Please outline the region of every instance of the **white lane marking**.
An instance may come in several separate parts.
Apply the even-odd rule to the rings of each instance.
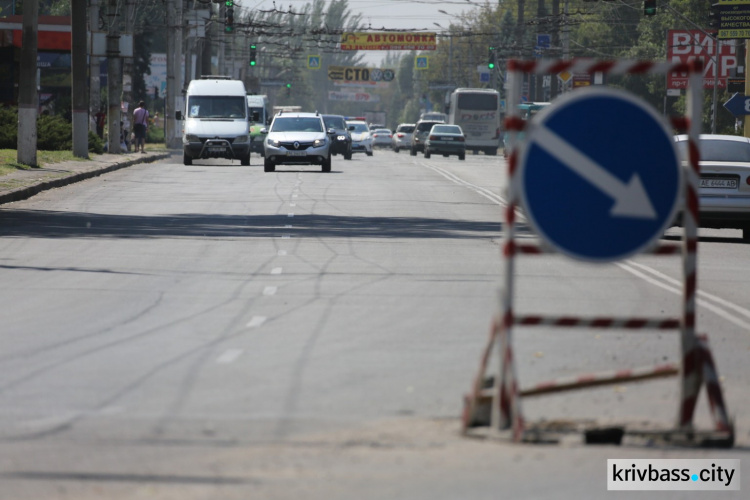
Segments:
[[[281,267],[277,267],[272,269],[270,274],[274,275],[281,274],[282,274],[283,268]]]
[[[287,251],[285,250],[279,250],[277,253],[277,255],[281,256],[285,256],[287,255]]]
[[[290,203],[290,207],[295,207],[296,205],[296,203],[292,203],[294,202]]]
[[[220,355],[217,359],[217,363],[224,364],[229,364],[237,360],[244,351],[241,349],[229,349]]]
[[[247,323],[246,327],[251,328],[256,328],[260,326],[266,322],[267,318],[268,317],[262,316],[253,316],[249,322]]]
[[[290,225],[286,225],[283,227],[287,228],[291,228],[294,226]]]
[[[289,213],[288,216],[290,218],[292,218],[296,215],[293,213]]]
[[[478,194],[503,207],[507,207],[507,201],[501,196],[486,188],[470,183],[451,173],[446,171],[441,168],[423,163],[420,163],[425,167],[431,169],[452,182],[470,189],[474,191]],[[516,214],[519,219],[525,222],[526,218],[520,210],[516,210]]]
[[[286,235],[282,235],[282,239],[290,239],[291,237],[291,235],[285,234]]]
[[[292,198],[298,198],[298,194],[292,194]]]
[[[274,286],[268,286],[264,288],[263,293],[264,296],[271,296],[275,295],[278,289],[278,287]]]
[[[725,309],[732,309],[741,314],[750,317],[750,311],[714,295],[704,292],[698,291],[696,301],[698,305],[713,312],[722,318],[750,332],[750,322],[745,321]],[[665,275],[647,266],[630,261],[626,261],[628,264],[616,263],[617,266],[630,273],[658,287],[677,295],[682,295],[681,282]],[[632,266],[637,266],[645,271],[649,272],[668,282],[666,283],[644,273]],[[712,304],[709,300],[716,301],[719,305]],[[672,283],[676,286],[671,286],[667,283]]]
[[[634,173],[629,182],[624,182],[572,145],[561,138],[550,129],[540,123],[533,130],[534,144],[544,150],[575,173],[611,198],[616,200],[609,214],[615,216],[632,218],[657,219],[657,214],[643,185],[638,174]]]

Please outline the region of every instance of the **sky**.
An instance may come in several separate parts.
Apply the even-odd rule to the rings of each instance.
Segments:
[[[446,31],[452,21],[463,12],[469,12],[485,3],[479,0],[348,0],[349,10],[354,14],[360,14],[365,25],[369,24],[372,29],[417,30],[425,30],[437,32]],[[242,0],[242,7],[247,8],[267,10],[273,9],[275,3],[276,9],[286,11],[291,7],[295,10],[300,10],[312,0]],[[371,63],[379,62],[386,55],[386,51],[373,51],[369,54],[365,54],[365,61]]]

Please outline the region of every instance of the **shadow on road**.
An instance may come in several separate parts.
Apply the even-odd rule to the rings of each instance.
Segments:
[[[488,239],[500,237],[501,223],[493,222],[413,217],[363,217],[328,215],[298,215],[293,218],[288,218],[282,214],[258,215],[181,214],[165,216],[148,216],[118,215],[9,209],[0,211],[0,237],[79,238],[146,238],[185,237],[248,238],[292,236],[298,238],[436,238],[459,239]]]

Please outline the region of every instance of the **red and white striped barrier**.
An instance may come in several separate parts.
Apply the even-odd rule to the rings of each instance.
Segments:
[[[508,61],[509,87],[505,127],[510,132],[507,203],[504,210],[502,253],[505,269],[499,316],[493,321],[488,344],[483,352],[479,373],[474,380],[472,391],[465,399],[465,411],[462,419],[465,432],[476,420],[475,415],[490,396],[491,425],[499,430],[511,428],[514,441],[523,440],[524,422],[521,410],[521,397],[628,381],[636,381],[675,375],[681,372],[681,406],[678,417],[678,428],[683,431],[691,429],[694,410],[700,388],[705,381],[717,430],[733,432],[724,402],[712,357],[705,340],[699,340],[695,332],[695,311],[697,284],[697,234],[699,207],[698,189],[700,176],[698,141],[700,133],[702,109],[702,62],[698,60],[688,63],[625,60],[607,61],[586,59],[560,60],[539,59],[530,61]],[[680,318],[655,319],[651,318],[595,318],[524,316],[515,317],[513,310],[515,255],[552,253],[550,249],[533,244],[518,244],[515,239],[516,229],[516,211],[519,205],[518,182],[517,178],[519,155],[516,145],[517,133],[524,129],[525,123],[516,113],[516,103],[520,101],[523,74],[555,74],[565,71],[572,73],[645,74],[689,73],[687,116],[672,118],[673,128],[688,132],[689,165],[685,174],[685,206],[683,210],[683,236],[681,245],[658,244],[649,253],[657,255],[672,255],[681,250],[683,263],[683,306]],[[681,335],[681,363],[573,377],[545,383],[520,392],[517,380],[512,340],[514,325],[599,328],[679,330]],[[495,343],[499,343],[500,360],[493,388],[483,389],[490,353]]]

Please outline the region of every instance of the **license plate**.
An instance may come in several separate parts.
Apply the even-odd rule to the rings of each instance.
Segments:
[[[288,151],[287,154],[287,156],[291,156],[298,157],[305,156],[307,155],[306,151]]]
[[[442,137],[441,140],[446,141],[452,141],[455,139],[452,137]]]
[[[737,189],[738,183],[736,179],[707,178],[701,178],[700,183],[700,188],[712,188],[733,189]]]
[[[225,152],[226,150],[226,148],[222,147],[210,147],[208,148],[209,152]]]

